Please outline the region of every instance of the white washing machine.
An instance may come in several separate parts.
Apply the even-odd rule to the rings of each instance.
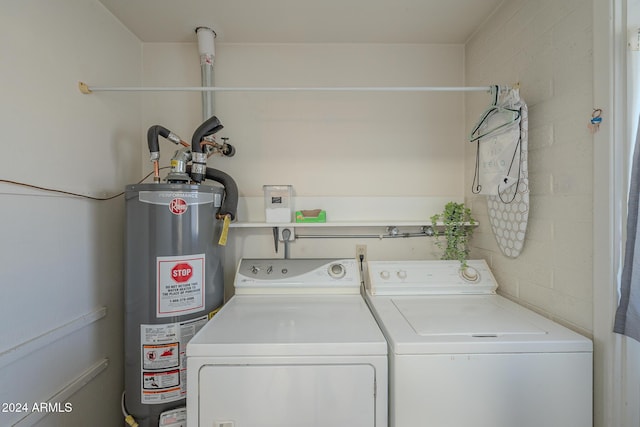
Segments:
[[[470,269],[465,278],[460,275],[458,261],[369,262],[366,298],[389,343],[389,425],[395,427],[592,427],[592,341],[495,293],[497,284],[485,261],[469,261]]]
[[[355,259],[244,259],[239,264],[235,280],[235,294],[212,319],[187,344],[187,426],[192,427],[315,427],[339,426],[360,427],[386,427],[388,418],[387,381],[388,362],[386,341],[360,292],[361,276]]]

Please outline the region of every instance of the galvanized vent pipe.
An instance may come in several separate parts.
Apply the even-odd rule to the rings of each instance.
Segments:
[[[215,46],[214,41],[216,34],[211,28],[205,27],[197,27],[196,31],[198,43],[198,48],[200,56],[201,72],[201,87],[214,87],[214,73],[213,68],[215,57]],[[207,120],[214,115],[214,95],[213,91],[202,91],[202,108],[203,120]]]

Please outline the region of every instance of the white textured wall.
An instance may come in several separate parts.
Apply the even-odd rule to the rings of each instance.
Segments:
[[[501,254],[489,226],[485,197],[471,195],[470,178],[465,192],[481,225],[473,240],[473,255],[485,258],[489,261],[500,284],[500,292],[537,311],[587,334],[592,332],[592,184],[593,170],[592,137],[586,126],[592,114],[593,74],[592,2],[588,0],[507,0],[466,45],[466,81],[468,85],[520,83],[520,93],[529,106],[529,160],[530,200],[529,224],[524,249],[518,259],[508,259]],[[467,99],[467,131],[473,125],[488,103],[486,97],[471,94]],[[475,146],[469,146],[466,153],[466,176],[472,177],[475,157]]]
[[[216,104],[215,113],[226,128],[218,136],[229,136],[238,149],[234,159],[212,159],[209,165],[223,169],[236,178],[243,196],[261,196],[263,184],[293,184],[297,195],[325,196],[330,195],[460,195],[463,188],[463,166],[460,161],[463,151],[463,95],[456,93],[309,93],[220,92],[215,94]],[[458,86],[463,84],[463,46],[457,45],[258,44],[219,44],[216,48],[215,85],[232,87],[447,86]],[[195,45],[155,43],[144,45],[144,77],[146,85],[200,85],[199,59]],[[163,124],[190,142],[194,128],[202,122],[199,93],[145,94],[144,124]],[[173,146],[166,141],[161,147],[165,164],[172,153]],[[151,168],[145,158],[144,168]]]
[[[210,158],[208,166],[224,170],[237,180],[241,197],[263,197],[263,184],[293,184],[295,196],[376,197],[380,196],[427,197],[462,200],[464,196],[464,95],[460,93],[376,93],[298,92],[292,93],[220,92],[215,95],[215,112],[225,127],[217,136],[228,136],[237,149],[235,158]],[[461,86],[464,82],[464,48],[460,45],[382,44],[221,44],[216,45],[215,85],[227,87]],[[392,240],[366,239],[301,239],[291,244],[291,256],[296,257],[353,257],[356,243],[368,244],[370,259],[437,258],[430,238]],[[144,47],[144,80],[146,85],[200,85],[200,69],[196,44],[146,43]],[[162,124],[189,141],[194,130],[201,122],[200,95],[192,93],[144,94],[143,125]],[[276,255],[270,229],[232,229],[226,263],[227,281],[231,281],[239,257],[282,257],[282,242]],[[384,229],[330,229],[328,233],[383,233]],[[167,165],[175,146],[161,140],[162,162]],[[419,211],[416,205],[409,217],[428,219],[435,211]],[[146,153],[143,158],[143,169],[151,170]]]
[[[293,184],[297,195],[334,196],[458,195],[462,191],[463,167],[460,161],[463,152],[461,123],[463,116],[463,98],[461,94],[449,93],[301,93],[257,94],[220,93],[217,97],[218,110],[240,150],[227,169],[237,178],[244,196],[262,195],[262,184],[283,183]],[[301,45],[234,45],[221,47],[215,77],[222,86],[339,86],[456,86],[462,84],[463,47],[438,45]]]
[[[53,426],[113,426],[121,423],[119,400],[122,389],[122,286],[123,199],[98,202],[0,184],[0,291],[0,403],[27,403],[28,413],[0,412],[0,425],[7,426],[28,415],[24,425]],[[137,94],[81,94],[77,87],[79,79],[95,85],[140,85],[141,43],[95,0],[8,0],[3,2],[0,17],[0,121],[2,125],[3,166],[0,177],[95,196],[109,195],[121,191],[126,183],[137,180],[140,174],[140,100]],[[73,395],[54,402],[71,404],[72,412],[48,416],[35,422],[38,414],[30,414],[33,404],[44,403],[106,358],[109,366]],[[83,316],[98,317],[105,306],[107,315],[76,330],[69,325],[83,325]]]

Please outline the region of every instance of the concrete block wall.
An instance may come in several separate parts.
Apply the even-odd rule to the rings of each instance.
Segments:
[[[530,192],[529,222],[523,251],[516,260],[501,255],[489,224],[486,197],[473,195],[471,189],[475,158],[475,144],[469,144],[465,153],[466,199],[480,225],[472,241],[472,256],[488,259],[500,284],[500,293],[586,335],[591,335],[593,328],[592,303],[592,261],[593,139],[587,127],[593,108],[593,44],[592,2],[588,0],[507,0],[467,42],[465,56],[466,84],[472,86],[491,84],[512,85],[519,82],[521,95],[528,105],[529,119],[528,161]],[[489,95],[473,93],[466,97],[467,134],[490,102]]]

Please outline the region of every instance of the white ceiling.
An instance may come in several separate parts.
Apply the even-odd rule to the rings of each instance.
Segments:
[[[414,43],[464,43],[483,22],[490,16],[503,0],[98,0],[143,42],[195,42],[195,28],[202,26],[212,28],[217,34],[217,42],[234,43]]]

